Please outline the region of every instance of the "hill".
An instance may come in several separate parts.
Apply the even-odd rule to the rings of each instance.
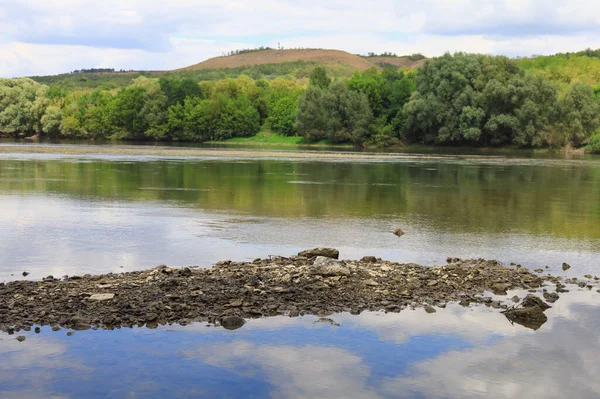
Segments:
[[[212,58],[197,64],[180,69],[187,71],[214,69],[228,69],[270,64],[280,64],[294,62],[300,62],[326,64],[342,64],[363,71],[376,65],[362,57],[339,50],[311,49],[291,49],[289,50],[268,50],[251,52],[237,55],[225,56]]]

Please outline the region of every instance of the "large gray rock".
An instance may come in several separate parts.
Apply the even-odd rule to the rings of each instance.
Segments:
[[[332,248],[314,248],[316,249],[306,250],[301,252],[297,255],[309,258],[313,258],[321,256],[322,257],[326,257],[335,259],[339,259],[339,250]]]
[[[542,309],[536,305],[536,306],[514,309],[509,310],[504,313],[508,320],[534,330],[538,329],[548,320]]]
[[[328,277],[329,276],[350,276],[350,271],[346,265],[342,262],[328,257],[319,256],[314,260],[312,272],[315,274]]]
[[[522,303],[522,308],[527,308],[531,307],[538,306],[544,311],[552,307],[547,304],[537,296],[530,294],[525,297],[525,298]]]

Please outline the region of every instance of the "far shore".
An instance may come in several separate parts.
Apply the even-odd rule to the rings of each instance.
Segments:
[[[148,156],[182,158],[204,157],[209,158],[231,158],[254,159],[269,158],[292,159],[355,160],[376,160],[387,161],[413,159],[496,159],[505,161],[527,158],[526,154],[522,157],[516,152],[510,156],[500,150],[485,152],[477,154],[445,153],[446,148],[439,148],[439,153],[428,153],[425,147],[421,153],[414,149],[410,152],[362,152],[346,151],[347,147],[341,147],[337,150],[289,149],[261,148],[257,147],[241,148],[237,145],[218,148],[179,147],[165,146],[127,145],[97,144],[61,144],[17,143],[0,143],[0,155],[5,154],[45,154],[95,156]],[[551,154],[549,150],[536,150],[534,154]],[[570,160],[570,157],[555,159],[561,162]],[[540,159],[553,159],[544,157]]]

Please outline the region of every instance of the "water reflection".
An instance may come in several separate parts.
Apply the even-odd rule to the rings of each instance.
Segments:
[[[289,318],[284,317],[250,320],[241,330],[229,331],[199,323],[184,327],[178,326],[163,327],[153,330],[135,328],[110,331],[79,331],[68,338],[64,331],[54,332],[44,328],[41,334],[27,333],[27,340],[19,344],[14,336],[0,335],[0,397],[184,397],[367,398],[516,398],[560,398],[564,397],[593,398],[600,396],[600,385],[595,377],[599,371],[600,341],[595,331],[600,327],[600,293],[583,290],[564,294],[548,313],[549,321],[537,332],[509,323],[499,312],[481,306],[469,308],[452,306],[429,315],[421,309],[394,314],[368,313],[357,316],[343,314],[331,316],[340,326],[314,322],[316,317]]]
[[[110,272],[152,267],[158,264],[207,266],[223,258],[246,260],[276,254],[291,254],[305,248],[324,245],[338,247],[346,258],[374,255],[389,259],[429,264],[443,263],[448,256],[494,258],[506,262],[516,261],[532,268],[550,266],[557,272],[564,261],[574,265],[573,274],[595,273],[600,246],[600,169],[595,162],[552,163],[544,160],[500,162],[483,158],[447,161],[422,159],[380,163],[252,160],[175,160],[138,157],[113,160],[102,158],[70,158],[44,159],[24,154],[22,159],[1,159],[0,169],[0,282],[17,277],[25,270],[33,272],[31,279],[52,275]],[[400,239],[390,233],[400,226],[407,234]]]

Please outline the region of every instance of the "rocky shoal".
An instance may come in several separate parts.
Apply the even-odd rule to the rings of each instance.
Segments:
[[[257,259],[252,262],[221,261],[210,269],[190,268],[171,268],[163,265],[151,270],[116,274],[73,276],[57,279],[50,276],[40,281],[17,281],[0,284],[0,330],[11,332],[30,329],[34,326],[51,326],[55,329],[66,328],[77,330],[140,326],[154,327],[164,324],[206,321],[232,329],[240,327],[247,318],[281,315],[297,316],[307,314],[323,316],[343,312],[359,313],[366,310],[398,312],[409,307],[423,307],[430,313],[452,301],[465,306],[478,302],[504,311],[509,319],[525,324],[532,316],[535,323],[544,321],[535,301],[531,306],[518,305],[514,307],[486,296],[486,291],[505,296],[508,289],[536,290],[549,302],[554,302],[565,289],[563,283],[574,282],[590,289],[597,284],[597,278],[582,282],[564,281],[561,277],[541,274],[543,270],[533,271],[517,266],[506,267],[496,261],[449,259],[447,265],[430,267],[413,264],[400,264],[369,256],[359,260],[337,260],[339,253],[335,250],[322,248],[301,252],[298,256]],[[535,314],[526,314],[533,309]]]

